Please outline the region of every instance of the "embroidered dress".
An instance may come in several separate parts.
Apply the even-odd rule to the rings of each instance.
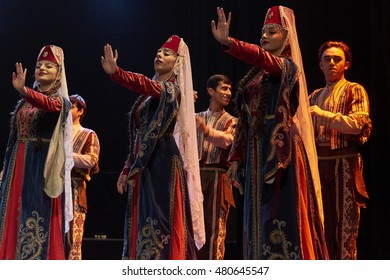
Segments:
[[[64,125],[71,103],[59,95],[46,95],[27,88],[28,96],[19,102],[14,113],[4,162],[3,175],[0,187],[0,259],[64,259],[64,215],[63,211],[64,195],[62,194],[56,198],[50,198],[44,191],[45,180],[43,173],[51,137],[59,117],[62,116],[61,121]],[[62,109],[64,114],[59,115]],[[62,185],[57,187],[63,189]]]
[[[70,229],[67,237],[68,241],[69,252],[67,252],[67,258],[71,260],[82,260],[82,242],[84,230],[84,224],[86,219],[87,207],[87,182],[91,179],[90,175],[98,172],[99,170],[98,162],[100,150],[100,146],[98,138],[96,134],[93,130],[77,125],[73,125],[73,142],[74,162],[74,167],[72,170],[72,186],[73,208],[73,219],[70,225]]]
[[[220,112],[214,112],[207,110],[196,114],[202,117],[209,128],[209,134],[206,138],[202,133],[197,133],[200,164],[200,169],[202,190],[204,199],[203,204],[205,221],[206,239],[206,243],[197,253],[199,259],[211,259],[220,260],[224,259],[225,249],[226,225],[231,205],[235,206],[234,201],[232,187],[226,184],[226,172],[230,164],[227,160],[234,134],[235,128],[238,120],[224,110]]]
[[[128,193],[128,202],[125,220],[123,259],[195,259],[196,257],[191,218],[190,203],[183,162],[177,145],[173,136],[177,113],[179,109],[181,94],[176,85],[172,82],[159,83],[139,74],[124,71],[118,67],[116,72],[111,76],[113,81],[133,91],[143,95],[136,103],[134,110],[135,114],[130,120],[130,135],[136,136],[133,144],[134,150],[131,150],[125,167],[130,168],[128,175],[129,184]]]
[[[310,96],[310,105],[317,105],[327,113],[322,117],[316,116],[313,120],[314,124],[322,188],[325,223],[326,240],[330,259],[357,259],[357,241],[360,218],[360,207],[365,207],[365,201],[368,197],[363,177],[363,161],[358,149],[369,139],[372,125],[369,116],[369,101],[367,93],[363,87],[359,84],[341,80],[336,85],[333,92],[329,93],[328,88],[321,88],[314,91]]]
[[[321,210],[318,204],[305,148],[293,118],[298,106],[297,83],[299,72],[296,65],[289,59],[274,56],[256,45],[250,44],[231,38],[231,47],[225,50],[230,54],[256,67],[252,71],[252,76],[247,82],[241,96],[237,96],[242,99],[239,115],[238,123],[230,155],[228,160],[239,162],[240,168],[238,172],[241,184],[244,188],[243,233],[243,253],[244,259],[322,259],[327,258],[323,229],[321,221]]]

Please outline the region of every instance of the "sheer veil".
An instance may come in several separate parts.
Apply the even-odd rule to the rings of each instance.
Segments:
[[[324,222],[323,212],[321,188],[320,178],[319,174],[315,141],[314,136],[314,131],[312,123],[312,119],[308,109],[309,105],[307,86],[300,48],[296,28],[294,12],[287,7],[279,6],[279,8],[283,26],[288,32],[288,38],[291,50],[292,59],[298,67],[300,71],[299,80],[299,106],[293,120],[303,141],[308,159],[311,172],[317,200],[317,203],[319,207],[322,223]]]
[[[184,167],[187,174],[187,183],[189,191],[193,229],[195,242],[198,250],[204,245],[205,241],[204,216],[203,209],[203,196],[201,186],[196,132],[195,114],[191,64],[189,49],[185,42],[181,39],[178,52],[179,56],[179,60],[174,70],[177,77],[177,82],[181,92],[181,101],[174,133],[175,140],[178,146],[184,162]]]

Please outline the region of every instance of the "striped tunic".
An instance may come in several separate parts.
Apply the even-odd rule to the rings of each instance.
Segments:
[[[231,145],[234,138],[234,134],[237,122],[237,118],[232,116],[224,110],[220,112],[214,112],[209,110],[197,113],[197,116],[203,118],[206,124],[209,128],[209,133],[206,138],[202,132],[197,133],[200,164],[200,170],[202,190],[204,200],[203,203],[206,238],[206,243],[197,253],[198,259],[204,259],[223,260],[225,251],[226,225],[229,214],[230,206],[235,206],[233,195],[232,186],[226,184],[226,171],[230,165],[227,160]]]
[[[233,140],[234,136],[234,132],[237,122],[237,118],[231,115],[225,111],[221,112],[213,112],[209,110],[197,113],[197,115],[203,118],[207,126],[211,127],[210,133],[205,140],[202,132],[197,134],[198,142],[199,157],[200,161],[206,164],[217,164],[227,162],[227,160],[230,149],[231,148],[227,149],[231,144]],[[226,149],[223,149],[220,147],[226,147]]]
[[[361,84],[340,80],[332,90],[326,87],[315,90],[310,96],[310,106],[317,105],[324,111],[322,116],[315,116],[313,119],[316,141],[324,209],[325,237],[330,259],[357,259],[357,241],[360,218],[360,207],[365,207],[365,201],[368,197],[363,177],[363,162],[359,150],[360,146],[366,142],[370,135],[372,126],[369,114],[369,101],[367,93]]]

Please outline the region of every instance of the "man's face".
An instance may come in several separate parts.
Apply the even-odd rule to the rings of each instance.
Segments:
[[[332,47],[325,50],[322,55],[320,63],[320,67],[324,74],[327,82],[336,82],[341,79],[344,78],[344,74],[346,70],[347,70],[349,66],[349,62],[345,61],[345,55],[343,50],[336,47]]]
[[[231,85],[227,84],[223,82],[219,82],[218,85],[215,90],[211,88],[209,88],[209,93],[211,97],[212,102],[213,102],[219,105],[219,106],[226,107],[229,103],[231,99]]]
[[[83,109],[79,110],[75,102],[74,104],[73,102],[71,110],[72,116],[72,121],[74,122],[75,120],[80,119],[81,116],[83,112]]]

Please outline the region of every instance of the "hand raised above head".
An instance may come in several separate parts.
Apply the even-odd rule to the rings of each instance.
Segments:
[[[101,57],[101,62],[103,69],[106,73],[106,74],[111,75],[115,73],[117,67],[118,51],[115,49],[114,53],[110,44],[106,44],[104,47],[104,56]]]
[[[229,34],[230,25],[231,21],[231,12],[229,12],[227,21],[223,8],[217,7],[218,22],[216,23],[213,19],[211,22],[211,28],[215,39],[222,44],[228,46],[230,45]]]

